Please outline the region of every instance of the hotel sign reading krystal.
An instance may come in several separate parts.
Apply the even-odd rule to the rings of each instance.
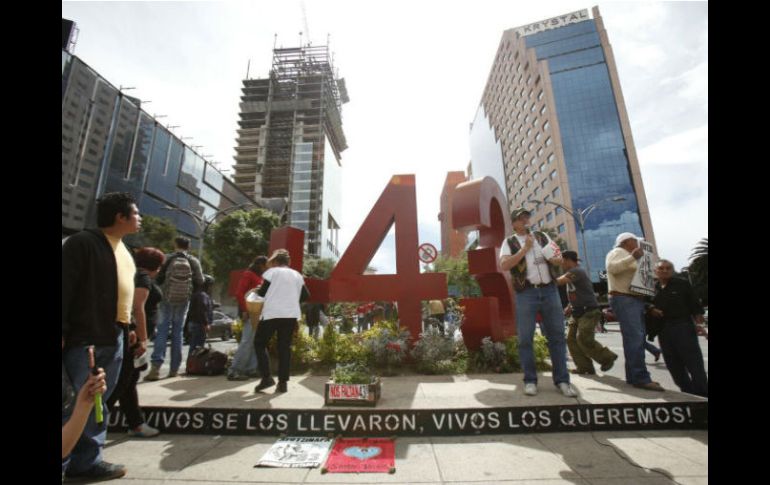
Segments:
[[[584,10],[577,11],[567,14],[519,27],[514,29],[519,35],[523,36],[561,27],[566,25],[583,21],[589,19],[588,9],[582,9]]]

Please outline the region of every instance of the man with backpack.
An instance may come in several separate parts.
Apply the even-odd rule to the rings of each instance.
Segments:
[[[151,361],[151,368],[144,380],[153,381],[160,379],[159,372],[164,360],[166,352],[166,346],[170,330],[172,339],[170,369],[168,377],[176,377],[182,362],[183,330],[194,285],[201,286],[204,282],[200,261],[188,253],[190,239],[180,236],[175,239],[175,252],[169,254],[156,279],[163,292],[163,299],[160,304],[157,331]]]

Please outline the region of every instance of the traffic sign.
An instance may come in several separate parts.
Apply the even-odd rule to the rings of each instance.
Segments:
[[[435,246],[429,243],[425,243],[420,245],[418,250],[419,258],[422,262],[426,263],[431,263],[437,259],[438,252]]]

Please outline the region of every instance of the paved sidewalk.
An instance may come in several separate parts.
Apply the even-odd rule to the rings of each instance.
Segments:
[[[129,438],[122,432],[110,432],[105,450],[106,460],[127,465],[126,483],[145,484],[307,483],[464,484],[643,484],[706,484],[708,480],[708,430],[644,430],[396,438],[396,472],[392,474],[321,474],[320,469],[285,469],[252,467],[278,438],[264,435],[243,436],[162,434],[152,439]],[[552,385],[550,373],[540,373],[540,393],[534,397],[523,396],[522,374],[491,374],[460,376],[402,376],[383,379],[383,397],[376,409],[445,409],[588,404],[682,402],[704,402],[702,398],[672,391],[663,393],[639,390],[612,376],[571,376],[580,393],[580,398],[566,398]],[[257,380],[238,382],[227,381],[224,377],[182,377],[138,384],[142,406],[158,406],[197,409],[218,407],[236,409],[323,409],[323,386],[326,376],[292,376],[287,394],[252,393]]]
[[[111,434],[105,449],[106,460],[127,465],[128,475],[121,480],[132,485],[189,483],[199,485],[238,483],[283,484],[287,483],[322,484],[364,483],[403,484],[580,484],[610,485],[678,483],[692,485],[708,484],[708,431],[647,431],[629,432],[566,433],[461,437],[403,438],[396,439],[396,472],[392,474],[321,474],[320,469],[252,468],[276,439],[271,437],[162,435],[151,439],[128,438]]]

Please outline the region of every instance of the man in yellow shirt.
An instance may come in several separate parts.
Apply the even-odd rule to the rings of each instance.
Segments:
[[[633,291],[630,287],[638,266],[637,261],[645,254],[639,243],[638,239],[633,233],[627,232],[617,236],[614,248],[607,254],[606,261],[609,298],[610,305],[619,322],[622,336],[625,361],[626,382],[638,388],[659,391],[665,391],[659,383],[652,381],[651,377],[644,360],[645,354],[645,322],[644,318],[645,308],[644,296]]]
[[[85,384],[90,373],[88,347],[94,345],[95,368],[103,368],[106,375],[106,391],[101,402],[106,403],[115,388],[123,359],[123,333],[130,321],[134,290],[135,265],[132,257],[122,240],[124,236],[138,232],[141,225],[141,218],[134,199],[129,193],[107,193],[97,203],[97,229],[87,229],[69,237],[62,247],[62,358],[63,364],[76,392]],[[104,405],[104,422],[97,424],[91,415],[77,444],[69,457],[63,458],[63,469],[69,479],[104,480],[122,477],[127,473],[124,466],[105,462],[101,457],[107,431],[108,409]],[[71,412],[63,412],[62,423],[70,419]]]

